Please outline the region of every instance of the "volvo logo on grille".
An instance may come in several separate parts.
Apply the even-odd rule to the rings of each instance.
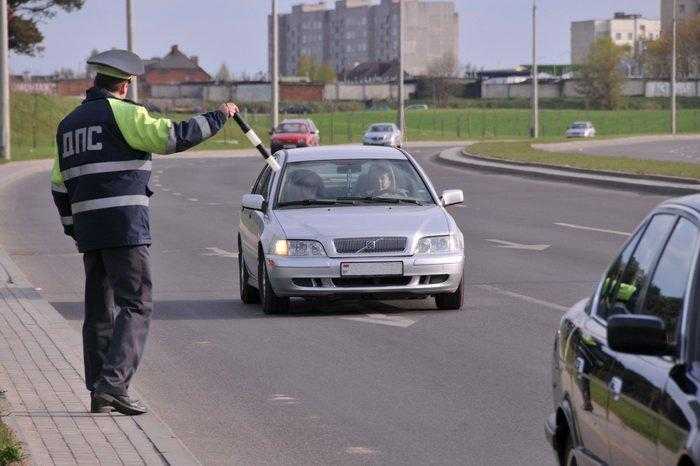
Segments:
[[[357,254],[366,251],[372,251],[376,249],[376,246],[377,240],[366,240],[364,246],[355,252]]]

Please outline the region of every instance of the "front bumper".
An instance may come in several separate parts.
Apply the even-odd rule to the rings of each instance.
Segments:
[[[368,295],[390,295],[396,298],[404,298],[419,297],[456,291],[461,282],[465,260],[462,253],[433,256],[417,256],[405,257],[385,256],[381,257],[309,258],[278,256],[267,256],[267,266],[271,285],[277,295],[287,297],[357,296]],[[403,262],[403,275],[388,277],[343,277],[340,270],[342,262]]]

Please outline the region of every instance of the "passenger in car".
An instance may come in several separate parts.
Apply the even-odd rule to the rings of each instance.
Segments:
[[[322,178],[316,173],[310,170],[302,169],[291,173],[289,182],[290,184],[285,201],[299,201],[307,199],[318,199],[323,195],[325,188]]]

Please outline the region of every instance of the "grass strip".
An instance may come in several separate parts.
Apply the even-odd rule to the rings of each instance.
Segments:
[[[555,167],[561,167],[642,175],[656,175],[692,179],[700,179],[700,164],[672,161],[634,159],[629,157],[589,155],[577,153],[551,152],[533,148],[530,141],[510,141],[508,142],[482,142],[471,145],[466,151],[471,154],[496,159],[509,161],[549,165]]]

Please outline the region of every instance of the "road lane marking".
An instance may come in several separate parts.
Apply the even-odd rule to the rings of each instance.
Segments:
[[[377,451],[367,447],[359,446],[352,446],[354,447],[350,447],[346,448],[345,452],[352,455],[373,455],[377,453]]]
[[[340,319],[360,322],[406,328],[416,323],[416,321],[414,320],[399,316],[390,316],[382,314],[367,314],[362,317],[340,317]]]
[[[496,243],[498,248],[500,248],[526,250],[539,251],[543,251],[551,247],[551,245],[543,244],[530,245],[495,239],[485,239],[489,242]]]
[[[490,285],[477,285],[475,286],[484,290],[518,299],[524,301],[546,307],[553,310],[564,312],[568,311],[570,308],[558,304],[542,300],[518,293],[509,291]]]
[[[198,202],[198,199],[196,198],[189,198],[186,200],[193,202]]]
[[[600,232],[612,234],[627,237],[631,236],[631,233],[615,230],[606,229],[591,227],[584,226],[566,223],[556,222],[553,224],[560,226],[575,229]]]
[[[173,192],[172,194],[176,196],[180,196],[183,194],[179,192]]]
[[[230,258],[235,258],[239,257],[237,252],[232,252],[228,251],[215,247],[208,247],[204,249],[206,249],[211,252],[205,253],[203,254],[206,256],[214,256]]]
[[[162,188],[162,192],[163,191],[167,192],[170,191],[170,188]]]
[[[206,204],[209,206],[221,206],[224,204],[215,202],[211,202]]]

